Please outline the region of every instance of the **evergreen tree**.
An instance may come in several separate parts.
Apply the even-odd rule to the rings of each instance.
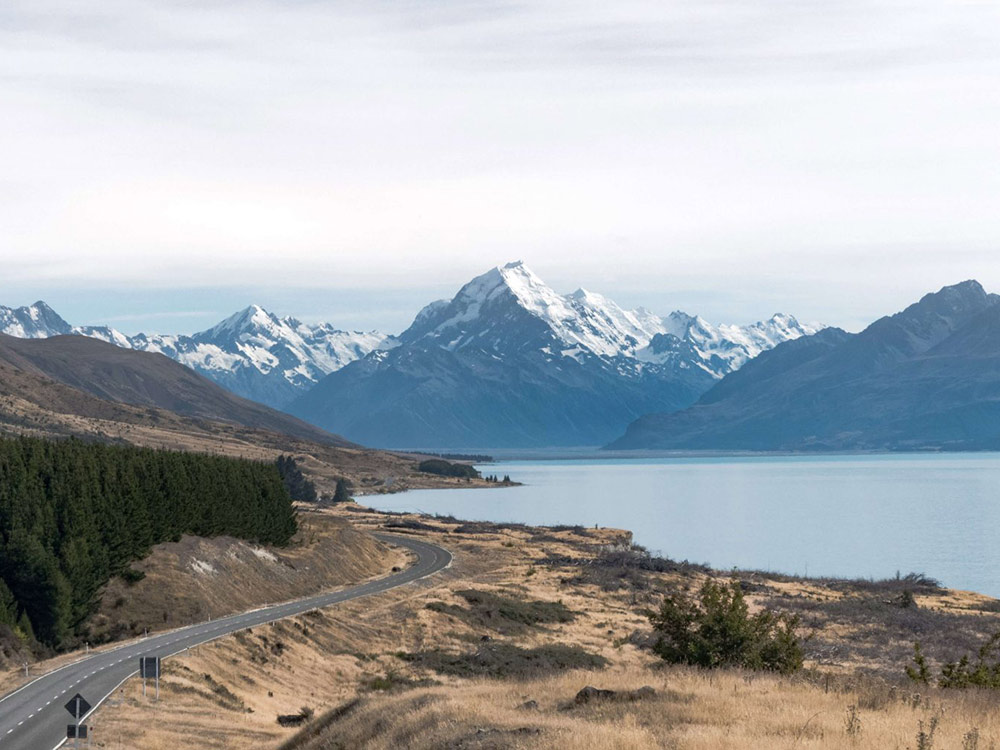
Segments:
[[[318,496],[314,484],[305,477],[294,458],[290,456],[280,455],[277,460],[278,471],[287,489],[293,500],[302,502],[313,503],[317,502]]]
[[[16,626],[18,618],[17,609],[17,603],[12,592],[4,581],[0,578],[0,624],[8,626],[12,628]]]
[[[352,498],[350,494],[349,485],[346,479],[339,479],[337,482],[332,502],[336,503],[351,502]]]

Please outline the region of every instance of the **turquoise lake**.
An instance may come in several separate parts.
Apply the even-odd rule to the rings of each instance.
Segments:
[[[525,486],[511,488],[419,491],[363,499],[382,510],[416,510],[468,519],[526,523],[534,525],[571,524],[609,526],[632,530],[636,542],[673,559],[708,563],[719,570],[735,567],[820,576],[887,577],[909,572],[924,572],[951,587],[1000,595],[1000,454],[971,454],[757,457],[675,457],[628,459],[512,460],[478,467],[486,474],[508,475]]]

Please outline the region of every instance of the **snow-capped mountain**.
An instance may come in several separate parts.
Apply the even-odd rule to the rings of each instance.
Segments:
[[[815,332],[819,327],[802,325],[785,314],[748,326],[713,326],[700,318],[677,312],[663,319],[644,309],[626,310],[601,295],[581,289],[567,295],[557,294],[520,261],[491,269],[463,286],[453,299],[434,302],[421,310],[394,350],[376,352],[329,375],[289,407],[295,414],[364,443],[385,447],[454,448],[599,444],[627,425],[629,414],[646,414],[654,403],[670,411],[687,406],[719,379],[775,344]]]
[[[560,296],[520,261],[494,268],[465,285],[451,301],[441,300],[424,307],[410,328],[399,339],[408,344],[423,339],[453,351],[472,346],[493,349],[499,353],[533,346],[550,354],[575,357],[585,354],[608,358],[627,357],[651,364],[667,364],[681,357],[718,379],[778,343],[817,332],[823,326],[803,325],[790,315],[777,314],[768,320],[745,326],[729,325],[713,326],[700,317],[676,311],[664,319],[643,308],[627,311],[605,296],[582,289]]]
[[[767,320],[744,326],[726,325],[714,326],[698,316],[692,316],[676,310],[664,321],[667,330],[656,333],[645,347],[637,352],[636,356],[643,361],[664,364],[677,360],[688,362],[719,378],[738,369],[749,360],[785,341],[817,333],[823,326],[799,323],[793,316],[778,313]]]
[[[123,348],[162,353],[204,375],[237,394],[291,412],[323,428],[372,446],[402,448],[484,448],[603,444],[618,436],[633,419],[646,414],[687,408],[720,379],[774,345],[819,331],[784,314],[747,326],[709,324],[702,318],[677,311],[663,318],[645,309],[627,310],[602,295],[582,289],[563,295],[554,291],[521,262],[493,268],[464,285],[453,298],[428,304],[398,338],[375,332],[346,332],[327,324],[310,325],[251,306],[194,335],[144,334],[128,335],[107,326],[72,327],[42,302],[21,309],[0,308],[0,331],[22,337],[43,337],[71,333],[102,339]]]
[[[0,307],[0,332],[23,338],[41,338],[72,333],[100,339],[123,348],[161,353],[197,371],[241,396],[280,408],[326,375],[379,347],[392,347],[395,339],[377,332],[344,332],[327,323],[306,324],[290,317],[280,318],[256,305],[246,308],[207,330],[192,335],[146,334],[127,335],[109,326],[71,326],[42,301],[30,306],[15,309]]]
[[[71,332],[71,326],[43,301],[38,301],[32,305],[15,308],[0,306],[0,333],[21,338],[46,338],[57,335],[63,335]]]

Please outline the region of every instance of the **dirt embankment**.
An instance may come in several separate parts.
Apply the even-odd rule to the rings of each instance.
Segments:
[[[340,518],[308,512],[300,514],[300,530],[287,548],[267,548],[229,537],[207,539],[185,535],[179,542],[156,545],[151,555],[131,567],[145,575],[143,579],[131,585],[119,577],[112,580],[103,592],[98,610],[89,622],[92,643],[144,634],[145,629],[150,631],[181,626],[272,603],[303,597],[390,572],[393,566],[406,565],[406,557]]]

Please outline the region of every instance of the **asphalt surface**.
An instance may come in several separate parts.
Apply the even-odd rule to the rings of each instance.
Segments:
[[[0,699],[0,750],[52,750],[66,742],[67,725],[74,722],[64,705],[79,692],[95,709],[124,681],[138,672],[139,656],[158,656],[164,658],[237,631],[357,598],[377,594],[431,575],[449,566],[453,557],[447,550],[432,544],[397,535],[375,534],[383,541],[406,548],[417,555],[418,559],[414,565],[399,573],[333,592],[255,610],[151,636],[105,652],[97,653],[42,676]]]

